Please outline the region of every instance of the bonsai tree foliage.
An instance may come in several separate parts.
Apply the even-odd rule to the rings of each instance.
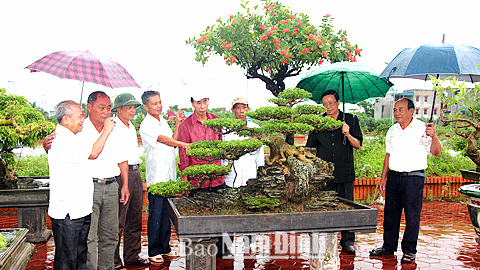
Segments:
[[[441,100],[441,105],[442,111],[441,118],[442,122],[454,124],[456,135],[467,139],[466,155],[475,163],[477,172],[480,172],[480,144],[479,140],[480,136],[479,110],[480,100],[480,84],[476,84],[473,89],[469,89],[465,86],[465,82],[460,82],[454,77],[450,79],[450,77],[443,80],[430,76],[433,85],[433,89],[437,91],[437,95]],[[443,109],[445,105],[450,106],[455,104],[458,104],[460,108],[457,111],[447,112]],[[460,114],[463,109],[469,110],[471,117]],[[452,86],[444,87],[441,85],[445,83],[445,81],[449,82]]]
[[[336,129],[342,126],[343,122],[322,116],[326,109],[320,105],[297,105],[311,96],[309,92],[296,88],[292,88],[281,92],[277,98],[269,99],[277,107],[263,107],[251,112],[244,113],[248,117],[267,122],[258,128],[248,128],[242,119],[219,118],[204,121],[203,124],[213,129],[216,133],[223,134],[234,132],[240,135],[249,136],[249,139],[229,141],[201,141],[190,144],[191,150],[187,150],[188,155],[208,161],[219,160],[229,160],[228,166],[222,166],[210,164],[190,166],[183,171],[183,175],[200,179],[199,187],[204,180],[227,174],[234,168],[233,162],[245,154],[256,151],[264,144],[269,146],[270,154],[266,161],[266,167],[260,170],[264,176],[274,175],[272,177],[266,177],[253,183],[247,183],[247,187],[255,184],[261,191],[253,196],[251,190],[239,196],[216,198],[230,204],[240,197],[244,204],[256,209],[259,204],[263,206],[275,207],[279,205],[280,198],[285,198],[289,201],[303,201],[314,189],[323,187],[327,180],[330,180],[333,169],[332,165],[323,161],[315,156],[315,149],[311,152],[302,146],[293,146],[285,143],[285,134],[294,133],[306,134],[311,131],[320,131]],[[217,195],[209,194],[205,200],[210,201]],[[330,174],[330,176],[318,176],[321,174]]]
[[[16,181],[16,175],[11,168],[14,163],[14,157],[12,151],[15,146],[25,146],[34,148],[39,140],[43,139],[47,135],[51,133],[56,128],[53,123],[46,121],[42,113],[32,107],[24,97],[13,95],[7,95],[4,88],[0,88],[0,177],[0,186],[5,185],[3,181]]]
[[[335,33],[331,24],[333,18],[328,14],[323,16],[322,23],[318,28],[309,23],[309,18],[306,14],[293,12],[280,3],[266,0],[263,9],[255,5],[252,10],[247,6],[249,2],[241,1],[245,12],[231,15],[225,20],[220,18],[211,26],[207,26],[204,32],[198,37],[189,38],[186,43],[192,45],[196,50],[196,61],[205,64],[210,56],[215,54],[223,56],[228,65],[236,64],[242,67],[247,78],[257,78],[265,82],[267,88],[276,96],[285,89],[284,80],[289,77],[299,75],[305,65],[311,66],[321,64],[326,60],[332,63],[343,61],[356,61],[356,57],[361,51],[357,45],[352,45],[347,39],[347,32],[341,29]]]

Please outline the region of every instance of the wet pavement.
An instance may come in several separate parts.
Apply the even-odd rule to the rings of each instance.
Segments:
[[[374,257],[369,257],[369,251],[382,245],[383,206],[375,206],[379,211],[377,233],[357,233],[355,246],[357,250],[356,255],[350,255],[340,252],[340,269],[480,269],[480,246],[475,241],[475,234],[469,218],[466,204],[457,202],[424,202],[421,226],[417,250],[417,258],[415,264],[400,264],[402,254],[399,243],[399,250],[393,255]],[[308,234],[295,234],[285,238],[275,238],[279,235],[261,235],[257,237],[256,253],[252,254],[236,253],[229,259],[217,259],[217,269],[309,269],[309,261],[302,247],[308,244]],[[35,244],[37,251],[32,258],[27,268],[31,270],[48,269],[53,269],[54,247],[53,236],[47,242]],[[171,260],[167,258],[163,264],[146,267],[126,266],[127,269],[185,269],[185,255]],[[293,248],[289,244],[286,253],[280,256],[273,251],[273,242],[278,241],[287,241],[295,238],[298,249]],[[17,226],[16,214],[0,213],[0,228],[11,228]],[[146,227],[147,213],[143,213],[142,251],[141,256],[147,259],[147,244]],[[176,235],[172,230],[171,247],[183,255],[186,251],[183,243],[178,242]],[[235,237],[234,247],[244,248],[243,238]],[[400,236],[401,238],[404,227],[403,218]],[[47,217],[47,226],[51,228],[50,221]]]

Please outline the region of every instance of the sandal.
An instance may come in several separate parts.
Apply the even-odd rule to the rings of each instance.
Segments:
[[[176,257],[180,256],[178,252],[177,251],[173,251],[172,249],[172,251],[166,254],[160,254],[163,256]]]
[[[413,263],[415,261],[416,257],[416,255],[412,253],[406,253],[408,254],[403,254],[403,256],[401,260],[401,263]]]
[[[149,261],[145,259],[140,258],[136,260],[137,261],[129,262],[125,263],[125,265],[131,265],[142,266],[146,266],[150,265],[150,262]]]
[[[377,248],[371,251],[370,250],[370,255],[375,256],[387,255],[391,255],[395,253],[394,252],[390,250],[387,250],[383,247],[379,247],[381,248]]]
[[[120,265],[115,265],[114,269],[117,270],[121,270],[126,269],[123,265],[119,264]]]
[[[156,264],[160,264],[164,262],[164,260],[161,254],[151,257],[149,257],[149,259],[151,262]]]

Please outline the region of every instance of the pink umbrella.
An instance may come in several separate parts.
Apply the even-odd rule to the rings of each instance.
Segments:
[[[112,88],[134,87],[141,88],[132,77],[121,65],[114,61],[96,56],[87,51],[58,51],[45,56],[26,67],[33,72],[44,72],[58,77],[86,82],[90,82]],[[82,85],[82,96],[83,94],[83,83]],[[80,104],[82,99],[81,97]]]

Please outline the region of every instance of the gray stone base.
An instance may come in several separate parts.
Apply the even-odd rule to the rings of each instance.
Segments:
[[[200,269],[209,270],[216,270],[216,257],[217,249],[216,244],[219,240],[213,237],[212,239],[204,241],[194,242],[188,243],[185,248],[186,252],[186,270],[196,270]]]
[[[321,269],[339,269],[338,239],[338,232],[331,233],[309,233],[311,246],[310,247],[310,269],[314,270]]]
[[[51,234],[51,230],[47,229],[46,219],[47,213],[46,214],[47,208],[43,207],[18,207],[17,210],[18,225],[19,227],[28,229],[29,233],[27,235],[27,241],[32,243],[43,242],[47,241]]]

